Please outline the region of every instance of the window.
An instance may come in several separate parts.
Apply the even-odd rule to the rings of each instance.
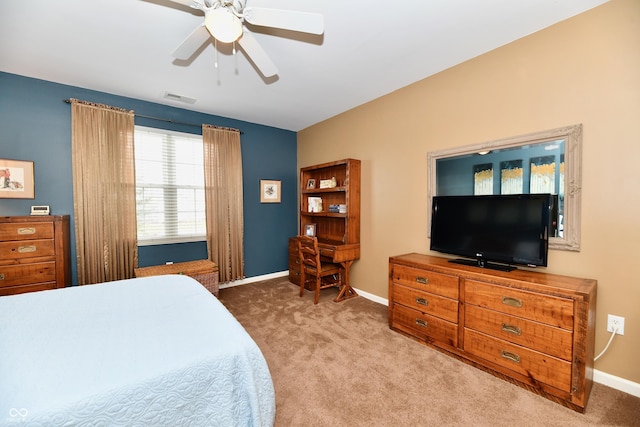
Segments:
[[[206,240],[206,221],[204,195],[203,143],[201,135],[196,135],[136,126],[135,135],[136,196],[138,239],[139,245],[146,245]]]

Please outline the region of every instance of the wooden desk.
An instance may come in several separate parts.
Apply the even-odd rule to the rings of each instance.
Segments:
[[[350,268],[354,261],[360,258],[360,244],[346,244],[319,239],[319,245],[321,256],[328,261],[341,264],[345,270],[343,280],[343,284],[338,295],[335,299],[336,303],[359,295],[350,284]],[[298,257],[296,239],[294,236],[289,239],[289,280],[300,287],[300,265]]]

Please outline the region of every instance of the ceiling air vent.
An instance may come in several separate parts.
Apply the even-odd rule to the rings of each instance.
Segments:
[[[195,98],[188,97],[168,92],[165,91],[163,97],[170,100],[180,102],[191,104],[194,104],[196,100]]]

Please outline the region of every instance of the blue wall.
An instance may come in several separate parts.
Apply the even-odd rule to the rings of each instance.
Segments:
[[[106,104],[133,110],[139,115],[163,118],[179,122],[198,124],[204,123],[240,129],[243,161],[245,273],[248,278],[288,269],[288,238],[297,234],[297,138],[296,132],[166,106],[158,104],[0,72],[0,158],[34,161],[35,187],[35,199],[0,199],[0,216],[29,215],[31,205],[50,205],[52,214],[69,214],[72,220],[71,231],[72,246],[71,251],[73,284],[77,283],[75,236],[73,224],[73,197],[71,151],[71,107],[62,100],[73,98]],[[170,245],[139,247],[139,265],[143,266],[207,258],[206,244],[198,242]],[[259,179],[282,180],[282,202],[278,204],[260,204]],[[135,124],[190,133],[201,134],[200,127],[136,117]]]
[[[493,194],[500,194],[501,186],[500,163],[504,161],[522,160],[523,174],[523,193],[529,193],[530,183],[530,159],[537,157],[554,156],[558,166],[564,159],[563,155],[565,147],[564,140],[559,140],[554,143],[559,147],[552,150],[544,148],[554,144],[542,143],[511,149],[506,149],[494,151],[486,155],[474,154],[458,156],[437,160],[436,193],[441,196],[464,195],[474,195],[474,166],[480,164],[492,164],[494,173]],[[555,183],[556,187],[555,194],[559,193],[559,178],[560,168],[556,167]]]

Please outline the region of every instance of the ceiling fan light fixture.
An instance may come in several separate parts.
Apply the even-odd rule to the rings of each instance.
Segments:
[[[205,17],[205,26],[214,38],[223,43],[231,43],[237,40],[242,34],[242,24],[239,18],[232,13],[228,8],[217,8],[216,9],[208,10]]]

